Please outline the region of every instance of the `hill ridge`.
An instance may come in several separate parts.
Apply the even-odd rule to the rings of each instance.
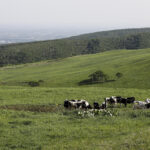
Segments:
[[[44,60],[50,60],[54,59],[70,57],[78,55],[88,54],[92,54],[115,49],[138,49],[149,48],[150,46],[150,28],[141,28],[139,29],[132,29],[116,30],[99,32],[88,34],[86,34],[79,36],[68,38],[56,40],[43,41],[37,42],[24,43],[7,45],[1,45],[0,48],[0,66],[2,66],[12,64],[21,64],[33,62],[36,62]]]
[[[115,74],[120,71],[123,75],[122,78],[113,82],[101,84],[89,85],[92,86],[108,87],[117,88],[137,88],[150,89],[150,73],[149,69],[150,65],[150,49],[149,49],[135,50],[117,50],[109,51],[101,53],[86,55],[75,56],[57,60],[49,61],[44,61],[36,63],[30,64],[25,64],[14,66],[16,65],[4,67],[0,69],[1,76],[0,77],[0,84],[3,85],[28,86],[25,82],[34,81],[43,81],[39,86],[58,87],[78,87],[78,83],[83,80],[88,78],[89,75],[97,70],[101,70],[112,78],[115,78]]]

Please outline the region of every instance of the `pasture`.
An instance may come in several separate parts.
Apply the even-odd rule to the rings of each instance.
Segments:
[[[113,115],[112,117],[106,115],[102,113],[94,117],[83,117],[78,115],[78,110],[64,110],[63,103],[65,99],[86,99],[91,105],[95,101],[102,103],[105,97],[115,96],[130,97],[135,97],[136,100],[143,101],[147,98],[150,98],[150,72],[149,68],[150,64],[150,49],[144,49],[142,50],[116,50],[97,54],[77,56],[63,59],[39,62],[37,63],[17,65],[12,65],[0,68],[0,149],[5,150],[13,149],[18,150],[79,150],[138,150],[136,149],[145,150],[150,149],[149,137],[150,133],[150,109],[133,110],[132,105],[128,105],[126,109],[124,106],[109,109]],[[102,70],[112,78],[114,78],[114,75],[117,71],[123,73],[123,77],[113,82],[83,86],[79,86],[77,83],[89,77],[87,76],[97,70]],[[32,81],[42,81],[38,87],[31,87],[25,83]]]
[[[84,55],[55,60],[50,60],[36,63],[32,63],[19,65],[12,65],[0,68],[0,85],[26,86],[25,82],[30,81],[37,81],[41,80],[43,81],[40,86],[47,87],[78,87],[78,83],[83,80],[87,79],[90,74],[98,70],[102,70],[105,73],[110,76],[110,79],[114,79],[117,72],[123,73],[123,77],[115,82],[109,82],[102,84],[91,85],[94,86],[106,87],[119,88],[133,88],[150,89],[150,69],[149,71],[150,63],[150,49],[132,50],[117,50],[106,52],[89,55]]]
[[[57,88],[39,87],[35,88],[14,86],[0,87],[0,148],[4,150],[14,149],[16,150],[31,149],[40,150],[61,149],[86,150],[97,149],[112,150],[140,149],[145,150],[150,149],[149,139],[150,129],[150,110],[133,110],[131,104],[126,107],[110,109],[113,113],[113,117],[100,115],[93,117],[87,117],[83,118],[77,115],[77,110],[66,110],[59,104],[63,104],[64,99],[79,98],[79,99],[83,98],[89,101],[91,104],[95,101],[102,102],[105,96],[120,95],[125,97],[130,96],[135,96],[137,100],[144,100],[148,97],[150,97],[150,90],[140,89],[111,88],[97,87],[69,88]],[[40,111],[40,106],[45,108],[45,111]],[[52,106],[59,108],[51,110]],[[16,109],[20,107],[20,111]],[[34,109],[28,109],[28,107],[32,108]],[[47,111],[46,107],[50,109]],[[23,112],[24,107],[26,108]]]

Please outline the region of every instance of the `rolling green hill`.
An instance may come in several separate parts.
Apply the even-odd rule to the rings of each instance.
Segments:
[[[150,28],[142,28],[140,29],[130,29],[118,30],[99,32],[88,34],[78,36],[74,37],[56,40],[43,41],[27,43],[14,44],[2,45],[0,47],[0,66],[2,66],[10,64],[21,64],[35,62],[46,60],[50,60],[54,59],[63,58],[79,55],[84,54],[92,54],[116,49],[137,49],[150,48]]]
[[[127,106],[127,108],[119,105],[114,108],[107,108],[113,115],[112,117],[102,112],[94,116],[79,116],[80,112],[85,112],[85,110],[66,110],[62,105],[65,99],[85,99],[92,104],[95,100],[101,104],[106,96],[119,95],[123,97],[129,97],[134,96],[138,100],[144,100],[150,96],[150,48],[147,49],[135,50],[115,50],[94,54],[82,55],[60,59],[17,65],[12,65],[0,68],[0,130],[0,149],[7,149],[26,150],[30,149],[43,150],[56,149],[68,149],[74,150],[78,149],[89,150],[93,149],[97,150],[102,149],[109,150],[132,149],[134,150],[141,149],[145,150],[150,149],[149,137],[150,131],[150,109],[134,109],[132,104]],[[96,71],[97,70],[102,70],[113,79],[116,72],[119,72],[123,73],[123,77],[114,82],[109,82],[102,84],[79,86],[77,82],[88,78],[88,75]],[[37,81],[42,80],[40,87],[27,87],[26,81]]]
[[[46,61],[35,63],[31,63],[19,65],[14,65],[0,68],[0,83],[3,85],[20,85],[27,86],[24,82],[30,81],[34,81],[43,80],[40,86],[57,87],[77,87],[80,81],[88,78],[88,75],[98,70],[102,70],[103,71],[110,76],[111,80],[115,78],[115,72],[119,72],[123,73],[123,77],[114,82],[110,82],[101,84],[96,84],[91,86],[111,87],[120,88],[150,88],[150,49],[143,49],[141,50],[116,50],[100,53],[88,55],[83,55],[50,61]]]

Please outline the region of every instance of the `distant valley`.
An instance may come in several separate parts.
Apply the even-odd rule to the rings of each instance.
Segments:
[[[0,29],[0,45],[6,44],[17,43],[23,43],[37,41],[51,40],[55,39],[59,39],[68,37],[80,34],[81,33],[83,33],[79,31],[75,31],[67,30],[69,31],[63,30],[46,30],[48,29],[42,30],[44,29],[40,30],[41,29],[37,30],[32,29],[34,30],[29,29],[31,30],[14,30],[4,29]]]

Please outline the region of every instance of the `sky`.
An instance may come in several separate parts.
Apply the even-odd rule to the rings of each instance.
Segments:
[[[0,0],[0,28],[5,27],[27,28],[48,28],[65,29],[88,30],[90,31],[114,29],[126,28],[145,27],[150,27],[150,0]]]

